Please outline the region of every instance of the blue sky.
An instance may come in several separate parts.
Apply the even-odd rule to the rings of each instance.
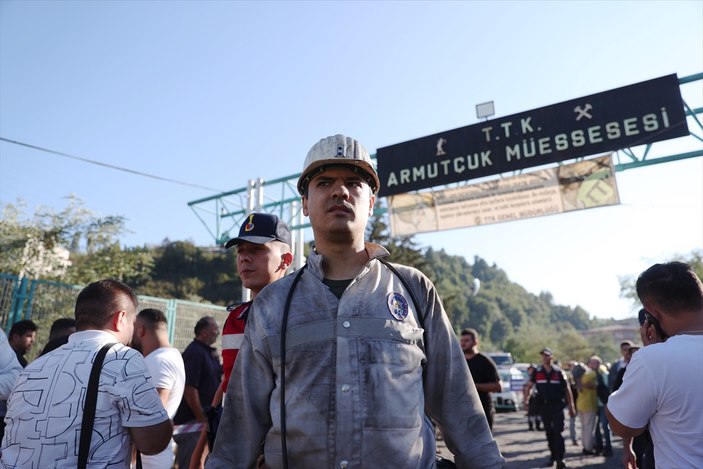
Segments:
[[[497,118],[673,73],[681,77],[703,72],[703,1],[472,2],[132,2],[0,1],[0,136],[134,170],[220,190],[243,188],[250,178],[274,179],[300,172],[306,151],[320,138],[340,132],[357,138],[373,153],[377,148],[477,122],[474,105],[494,99]],[[536,293],[549,290],[559,304],[581,305],[596,316],[621,318],[631,315],[630,303],[620,299],[618,277],[636,275],[652,263],[703,247],[703,158],[697,158],[624,171],[616,174],[622,205],[516,222],[416,236],[418,243],[472,259],[475,254],[506,270],[510,278]],[[25,201],[30,212],[39,205],[63,208],[65,195],[73,193],[98,215],[125,215],[131,233],[123,239],[126,246],[187,238],[203,246],[214,242],[186,203],[215,192],[150,179],[0,142],[0,202]],[[690,141],[673,141],[654,145],[653,150],[665,155],[692,150]],[[693,107],[703,107],[701,81],[684,87],[684,99]]]

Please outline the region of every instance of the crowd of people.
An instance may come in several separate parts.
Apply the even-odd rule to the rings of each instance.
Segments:
[[[629,340],[620,342],[621,357],[608,367],[598,355],[590,356],[585,363],[574,361],[567,363],[564,370],[552,364],[552,352],[546,347],[542,352],[542,364],[531,372],[530,381],[525,388],[526,401],[537,399],[537,411],[543,420],[551,457],[546,466],[564,467],[564,408],[572,418],[569,432],[573,445],[578,444],[573,417],[577,414],[580,421],[582,454],[612,456],[611,431],[623,438],[623,467],[627,469],[682,468],[703,467],[703,417],[695,397],[703,375],[703,283],[690,266],[679,261],[664,264],[655,264],[640,275],[636,283],[637,294],[643,306],[638,315],[642,347]],[[550,420],[558,424],[550,431]],[[530,413],[534,410],[528,410],[528,421],[531,427]],[[558,402],[553,407],[549,405],[554,399]],[[533,384],[538,392],[531,392]]]
[[[182,353],[170,345],[166,315],[158,309],[139,309],[136,294],[122,282],[106,279],[89,284],[76,297],[75,317],[56,320],[43,353],[29,364],[24,357],[36,341],[37,325],[26,319],[13,325],[8,337],[0,333],[0,468],[47,467],[246,468],[330,467],[343,469],[385,467],[414,468],[499,468],[505,463],[492,432],[495,411],[490,393],[501,391],[500,377],[493,361],[479,351],[479,335],[473,328],[455,334],[432,282],[416,268],[387,262],[388,250],[364,238],[380,184],[368,152],[354,139],[337,135],[320,140],[308,153],[298,183],[303,213],[309,217],[315,240],[304,267],[286,276],[293,260],[290,228],[274,214],[248,214],[237,235],[224,246],[237,249],[237,273],[253,300],[230,306],[222,330],[214,317],[204,316],[194,326],[194,339]],[[652,266],[637,280],[637,293],[643,306],[640,316],[642,349],[629,340],[619,344],[622,357],[609,367],[596,354],[560,368],[550,347],[540,350],[541,363],[531,368],[524,390],[529,429],[544,430],[550,455],[547,465],[565,469],[565,411],[569,417],[569,438],[577,445],[576,418],[580,421],[582,454],[612,455],[611,430],[624,438],[624,466],[628,469],[662,467],[703,468],[703,421],[695,397],[703,375],[703,284],[687,264],[675,262]],[[437,457],[435,434],[439,429],[454,461]],[[221,357],[216,343],[221,334]]]

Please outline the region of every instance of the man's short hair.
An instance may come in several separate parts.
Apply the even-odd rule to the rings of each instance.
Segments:
[[[472,328],[466,328],[461,331],[461,336],[463,336],[470,335],[475,342],[478,338],[478,334],[476,330]]]
[[[277,241],[272,241],[269,243],[279,247],[280,251],[281,254],[292,253],[292,249],[290,245],[286,244],[285,242]]]
[[[138,303],[137,297],[129,286],[117,280],[111,279],[104,279],[93,283],[85,287],[79,294],[76,302],[75,311],[76,327],[78,330],[93,329],[100,329],[106,325],[114,313],[118,311],[123,305],[123,298],[126,297],[135,307]]]
[[[620,347],[621,349],[625,346],[633,346],[634,344],[633,342],[629,340],[625,340],[620,343]]]
[[[649,302],[656,304],[664,312],[671,315],[676,315],[686,312],[699,311],[703,309],[703,285],[691,267],[686,263],[674,261],[662,264],[655,264],[642,273],[638,278],[636,284],[637,295],[642,303]]]
[[[194,328],[194,332],[196,336],[198,336],[200,332],[208,327],[209,327],[211,321],[215,321],[214,317],[209,316],[205,316],[201,318],[200,318],[196,324]]]
[[[56,334],[58,333],[67,331],[76,327],[76,322],[74,318],[59,318],[52,323],[50,330],[50,335]]]
[[[151,329],[154,330],[160,324],[167,325],[168,323],[166,316],[161,310],[152,308],[147,308],[140,311],[137,316],[140,319]]]
[[[74,318],[59,318],[54,321],[51,326],[49,334],[49,341],[54,340],[60,337],[65,337],[69,335],[76,330],[76,322]]]
[[[8,338],[14,335],[22,336],[28,332],[37,332],[37,325],[33,321],[29,320],[20,320],[13,324],[10,330]]]

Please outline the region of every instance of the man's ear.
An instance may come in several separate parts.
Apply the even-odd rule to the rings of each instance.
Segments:
[[[655,317],[655,319],[661,323],[663,315],[664,316],[665,316],[660,309],[657,304],[653,303],[648,303],[647,305],[643,305],[647,311]]]
[[[303,213],[305,217],[309,216],[308,209],[308,200],[307,196],[303,195],[302,197],[301,195],[302,209]]]
[[[369,205],[369,216],[372,216],[373,214],[376,197],[373,193],[371,194]]]
[[[289,252],[288,252],[281,255],[281,261],[280,268],[284,269],[284,270],[291,266],[293,261],[293,254]]]
[[[113,328],[116,332],[120,332],[125,329],[128,314],[126,310],[118,310],[112,317],[111,324]]]

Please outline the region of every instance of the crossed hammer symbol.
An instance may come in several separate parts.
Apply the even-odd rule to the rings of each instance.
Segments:
[[[592,107],[590,103],[586,103],[583,107],[582,109],[581,106],[577,106],[574,108],[574,112],[578,113],[576,119],[578,122],[581,118],[586,117],[589,119],[593,119],[592,118],[588,111],[589,111],[593,108]]]

